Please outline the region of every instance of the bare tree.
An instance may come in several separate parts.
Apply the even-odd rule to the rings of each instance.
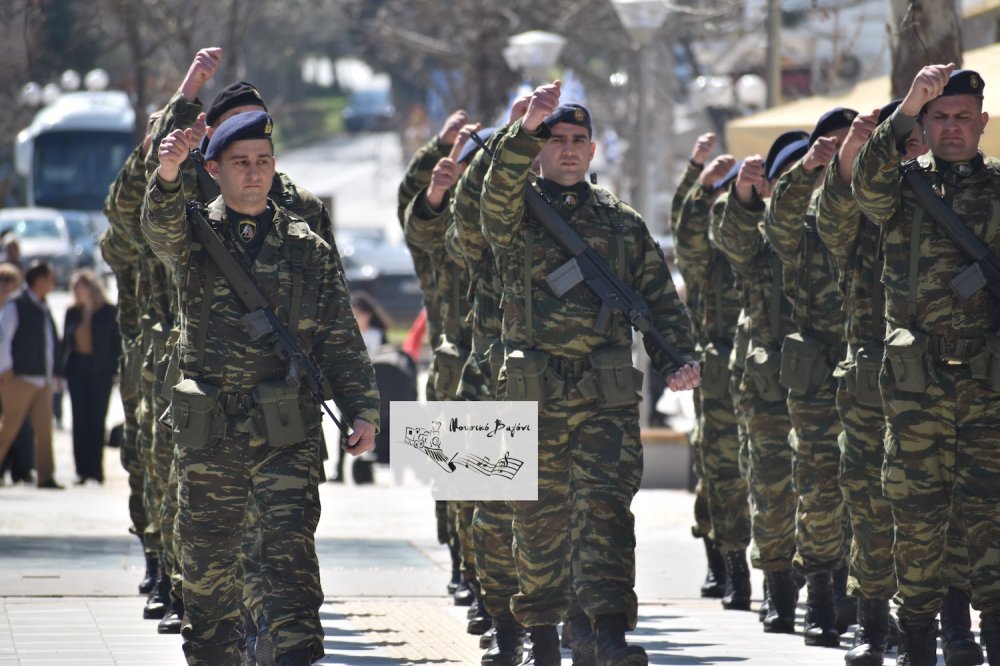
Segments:
[[[909,89],[912,81],[917,72],[925,65],[952,62],[961,67],[962,49],[958,3],[935,0],[889,0],[889,7],[891,26],[890,37],[892,48],[892,70],[891,77],[892,97],[897,98],[903,97]]]

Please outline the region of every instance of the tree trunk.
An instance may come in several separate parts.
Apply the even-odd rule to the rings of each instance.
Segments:
[[[954,63],[959,68],[962,63],[962,48],[959,16],[956,2],[945,0],[888,0],[889,4],[891,52],[892,56],[891,91],[893,99],[904,97],[918,71],[926,65]]]

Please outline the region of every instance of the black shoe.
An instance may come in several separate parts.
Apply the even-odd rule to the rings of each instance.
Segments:
[[[183,602],[172,598],[171,606],[163,618],[158,624],[157,631],[160,634],[180,634],[183,621]]]
[[[885,599],[878,599],[860,598],[857,605],[857,616],[858,628],[855,632],[852,648],[845,654],[845,663],[854,666],[882,666],[887,646],[889,631],[889,601]]]
[[[940,626],[941,644],[946,666],[976,666],[984,663],[983,649],[977,644],[971,629],[970,598],[961,589],[949,587],[942,601],[940,612]]]
[[[475,598],[475,594],[465,580],[463,580],[458,587],[453,595],[454,604],[458,606],[471,606]]]
[[[736,550],[734,551],[726,551],[722,553],[725,564],[726,580],[725,594],[722,598],[722,607],[728,610],[750,610],[751,585],[750,576],[745,550]]]
[[[981,631],[980,637],[988,658],[990,664],[1000,664],[1000,612],[982,613],[980,625]]]
[[[846,564],[833,572],[833,588],[836,610],[835,625],[840,636],[847,633],[851,625],[857,622],[858,614],[858,599],[847,595],[848,566]]]
[[[554,625],[545,625],[533,627],[529,630],[532,646],[523,664],[533,664],[537,666],[560,666],[561,659],[559,635]]]
[[[768,633],[795,633],[796,610],[798,599],[799,589],[793,571],[789,569],[765,572],[768,594],[768,611],[763,621],[763,632]]]
[[[722,554],[709,538],[703,537],[707,561],[707,569],[705,578],[700,589],[701,598],[722,598],[726,591],[726,569]]]
[[[481,635],[480,634],[479,645],[480,649],[486,650],[492,644],[493,638],[495,632],[495,628],[491,626],[492,627]]]
[[[170,591],[170,579],[164,572],[161,559],[159,565],[160,574],[156,585],[149,595],[148,599],[143,611],[143,619],[155,619],[159,620],[164,618],[171,604]]]
[[[928,619],[916,621],[907,621],[900,618],[899,622],[900,638],[896,662],[896,666],[936,666],[937,660],[936,654],[938,625],[936,620]]]
[[[44,482],[38,483],[37,487],[40,489],[46,489],[61,490],[66,489],[62,485],[58,483],[53,479],[50,479]]]
[[[447,590],[449,595],[453,595],[462,583],[461,568],[461,559],[460,550],[458,545],[449,543],[449,549],[452,565],[451,578],[447,585]]]
[[[158,556],[146,552],[145,557],[146,568],[144,577],[140,582],[138,586],[139,593],[148,595],[156,584],[158,576]],[[141,536],[140,543],[142,543]]]
[[[625,639],[625,634],[627,627],[624,613],[600,615],[595,620],[596,642],[596,666],[648,666],[648,657],[642,646],[628,645]]]
[[[584,613],[580,613],[571,617],[564,625],[564,635],[568,636],[569,640],[573,666],[596,666],[596,635],[589,617]]]
[[[765,573],[763,587],[763,600],[758,610],[758,621],[762,623],[764,622],[771,608],[770,594],[766,571]]]
[[[467,633],[474,635],[483,635],[492,625],[492,617],[485,607],[485,604],[477,597],[476,601],[470,609],[475,609],[474,613],[469,619],[467,625]]]
[[[523,645],[525,634],[525,629],[510,617],[499,619],[491,641],[481,660],[482,666],[520,666],[523,654]]]
[[[807,576],[807,606],[804,629],[804,641],[807,646],[839,647],[839,634],[836,627],[835,617],[836,613],[833,595],[832,572],[826,572]]]

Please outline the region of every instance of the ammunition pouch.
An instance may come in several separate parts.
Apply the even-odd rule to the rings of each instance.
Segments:
[[[306,431],[302,416],[299,389],[282,380],[262,382],[254,390],[253,395],[257,405],[257,412],[254,416],[254,429],[263,436],[271,447],[278,448],[301,442],[306,439]],[[259,422],[263,420],[263,429]]]
[[[732,350],[722,344],[710,343],[703,349],[701,368],[701,392],[707,397],[716,398],[725,396],[729,389],[731,373],[732,373],[730,361]]]
[[[615,347],[593,353],[590,357],[591,368],[583,372],[581,379],[577,383],[577,388],[584,397],[597,401],[604,407],[610,408],[631,406],[639,403],[642,398],[643,373],[634,367],[630,347]]]
[[[558,377],[553,371],[549,371],[548,364],[549,356],[543,352],[535,350],[514,350],[505,355],[501,374],[505,379],[506,384],[505,393],[506,399],[512,401],[536,401],[540,410],[544,405],[546,396],[549,392],[550,376]]]
[[[178,336],[172,336],[173,342],[169,347],[170,352],[161,389],[161,397],[169,401],[172,396],[173,387],[178,381],[180,377],[179,363],[181,350],[180,345],[176,338]]]
[[[747,375],[753,382],[761,399],[767,402],[775,402],[784,401],[787,396],[787,392],[781,385],[779,381],[781,366],[781,356],[779,351],[757,346],[751,348],[746,357],[745,370]]]
[[[855,355],[855,364],[852,372],[848,372],[845,377],[848,392],[852,394],[858,404],[863,406],[881,408],[882,404],[881,395],[878,384],[878,378],[883,362],[884,350],[881,345],[866,345],[859,347]]]
[[[220,392],[218,388],[192,379],[184,379],[173,387],[173,392],[169,410],[170,423],[174,442],[179,446],[194,449],[204,448],[225,436],[226,416],[220,402]]]
[[[909,392],[922,393],[927,389],[929,380],[927,347],[928,343],[927,336],[922,333],[902,328],[894,328],[885,340],[885,355],[892,368],[896,389]]]
[[[432,381],[435,394],[444,399],[453,399],[457,392],[468,352],[464,349],[446,338],[442,337],[441,342],[433,351]]]
[[[823,386],[832,371],[828,361],[829,352],[827,345],[812,337],[796,333],[788,335],[783,340],[781,355],[780,383],[793,393],[803,395],[811,393]]]

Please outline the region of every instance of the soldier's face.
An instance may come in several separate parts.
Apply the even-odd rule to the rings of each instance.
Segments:
[[[587,129],[578,125],[567,123],[559,123],[551,128],[551,136],[537,156],[542,177],[562,185],[574,185],[584,180],[596,148]]]
[[[275,161],[271,142],[266,139],[238,140],[225,149],[218,160],[207,161],[206,167],[211,175],[216,179],[225,203],[235,211],[255,216],[263,211],[267,204],[267,197],[275,172]]]
[[[968,95],[952,95],[939,98],[929,103],[925,112],[921,118],[925,131],[926,141],[934,155],[949,161],[964,161],[976,156],[980,139],[985,129],[989,115],[981,110],[981,99]]]

